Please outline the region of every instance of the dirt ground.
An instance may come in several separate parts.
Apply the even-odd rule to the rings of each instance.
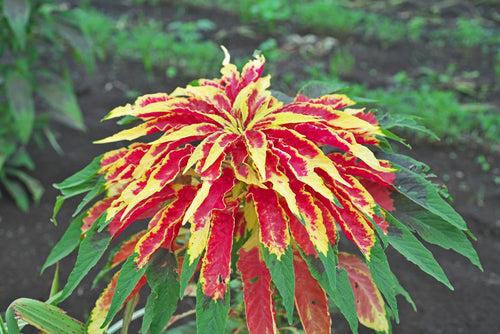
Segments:
[[[466,145],[452,146],[437,144],[413,143],[414,148],[409,154],[429,164],[440,180],[445,179],[455,200],[454,206],[466,219],[472,231],[479,238],[475,244],[484,268],[484,272],[479,271],[465,259],[453,253],[430,246],[455,287],[455,291],[450,291],[393,251],[389,255],[392,267],[404,287],[411,293],[418,308],[416,313],[401,299],[401,324],[394,326],[394,333],[500,333],[500,206],[500,188],[492,181],[500,175],[500,153]],[[59,239],[68,223],[74,205],[72,201],[65,203],[59,216],[60,226],[55,227],[49,221],[57,192],[50,186],[80,169],[96,155],[113,148],[113,145],[100,146],[91,144],[93,140],[105,137],[117,129],[113,123],[100,123],[99,119],[113,107],[130,102],[124,96],[123,88],[127,87],[143,92],[171,91],[175,86],[189,83],[190,77],[169,82],[166,78],[148,81],[140,64],[101,65],[94,75],[78,77],[77,91],[88,129],[85,134],[62,128],[56,128],[65,156],[59,156],[49,148],[42,152],[32,151],[37,168],[35,173],[46,188],[40,205],[34,206],[28,214],[21,213],[10,200],[0,200],[0,310],[5,310],[11,301],[20,297],[43,299],[47,298],[52,278],[52,268],[40,276],[40,268],[52,245]],[[86,319],[100,289],[90,290],[90,283],[94,275],[90,275],[71,297],[61,305],[71,315],[81,319]],[[76,257],[72,256],[62,262],[61,275],[64,282]],[[338,315],[334,315],[334,326],[338,333],[347,333],[348,329]],[[234,47],[238,53],[254,47],[255,41],[248,45],[234,41]],[[486,170],[475,160],[481,153],[487,158],[491,168]]]

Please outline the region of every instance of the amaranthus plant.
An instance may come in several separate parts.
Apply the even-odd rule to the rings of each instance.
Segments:
[[[270,76],[262,76],[265,59],[259,54],[239,71],[226,54],[220,78],[198,80],[169,94],[161,93],[142,96],[135,103],[114,109],[106,116],[106,120],[122,117],[137,124],[97,143],[144,140],[103,154],[78,173],[55,186],[63,193],[56,203],[56,214],[65,198],[86,192],[67,231],[48,257],[44,270],[78,248],[77,260],[64,288],[51,300],[57,304],[68,297],[114,242],[132,226],[135,232],[119,244],[98,278],[112,276],[98,300],[85,327],[88,333],[103,333],[124,305],[133,306],[146,283],[150,288],[142,324],[142,333],[159,333],[164,330],[191,280],[196,283],[196,320],[198,333],[224,333],[228,317],[238,313],[237,298],[230,298],[230,279],[241,280],[246,323],[249,333],[276,333],[285,320],[295,325],[294,311],[306,333],[330,333],[332,327],[330,310],[333,305],[346,319],[352,331],[357,332],[358,322],[378,332],[391,332],[391,320],[399,321],[396,296],[401,295],[413,305],[411,298],[391,271],[385,253],[389,245],[423,270],[451,289],[452,285],[431,253],[414,234],[431,243],[461,253],[477,266],[482,267],[468,237],[473,237],[463,220],[445,200],[442,190],[427,179],[427,166],[408,157],[392,153],[390,142],[398,137],[380,125],[373,113],[355,107],[355,102],[345,95],[308,96],[304,91],[289,101],[270,90]]]

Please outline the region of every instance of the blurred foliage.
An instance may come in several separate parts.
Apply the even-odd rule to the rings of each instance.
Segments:
[[[55,137],[48,126],[52,119],[79,130],[85,129],[82,115],[75,96],[72,81],[69,74],[70,62],[74,59],[84,64],[88,70],[94,69],[94,55],[88,40],[84,35],[80,27],[71,20],[71,11],[64,5],[56,4],[52,1],[34,0],[2,0],[0,4],[0,178],[1,190],[11,196],[21,210],[28,210],[30,194],[36,203],[42,195],[42,188],[39,182],[25,172],[35,168],[25,148],[33,139],[40,143],[44,137],[60,152]],[[74,57],[68,59],[68,53]]]

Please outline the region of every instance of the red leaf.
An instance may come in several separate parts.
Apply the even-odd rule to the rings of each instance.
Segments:
[[[312,277],[306,264],[299,255],[294,254],[295,286],[295,302],[304,330],[306,334],[327,334],[331,332],[331,317],[330,317],[328,301],[325,293],[317,281]]]
[[[278,332],[276,326],[275,314],[273,302],[273,292],[271,286],[271,276],[265,264],[260,258],[258,247],[254,247],[247,250],[242,247],[239,252],[239,258],[237,267],[242,276],[244,297],[246,320],[247,326],[250,334],[274,334]]]

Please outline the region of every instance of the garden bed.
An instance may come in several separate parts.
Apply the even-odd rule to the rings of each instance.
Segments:
[[[500,267],[498,256],[500,249],[500,209],[497,204],[500,199],[498,184],[500,176],[500,154],[473,144],[430,144],[421,140],[413,140],[414,148],[410,155],[429,164],[437,176],[448,184],[450,193],[455,199],[454,205],[463,216],[478,239],[476,246],[485,271],[481,272],[456,254],[432,248],[455,288],[453,292],[438,284],[396,253],[390,253],[392,267],[404,286],[412,294],[418,309],[417,314],[401,300],[401,324],[394,329],[396,333],[490,333],[498,327],[497,316],[500,312],[497,298],[500,294]],[[174,87],[188,83],[191,78],[179,76],[168,80],[164,74],[150,79],[144,74],[143,65],[137,62],[116,61],[101,64],[94,74],[86,76],[74,72],[77,92],[88,130],[86,134],[63,128],[55,128],[64,153],[62,157],[50,149],[40,152],[32,151],[37,168],[35,173],[46,189],[40,204],[31,208],[28,214],[21,213],[9,199],[0,200],[0,250],[2,254],[0,266],[0,308],[5,309],[12,300],[21,297],[45,299],[50,289],[52,269],[40,276],[40,268],[51,247],[63,232],[71,214],[71,202],[63,206],[58,221],[60,226],[54,228],[49,221],[57,192],[51,187],[86,164],[95,156],[113,147],[94,145],[90,142],[110,134],[117,128],[110,122],[100,123],[102,116],[113,107],[129,102],[125,95],[131,91],[144,92],[171,91]],[[405,43],[383,49],[376,43],[359,43],[349,40],[346,45],[359,64],[342,78],[364,83],[371,88],[388,87],[393,75],[405,68],[414,77],[411,67],[433,52],[430,48],[411,52]],[[225,30],[230,34],[220,40],[237,56],[250,55],[267,37],[262,32],[248,38],[241,35],[234,26],[239,20],[232,14],[226,19],[223,11],[196,9],[188,14],[190,19],[209,18],[216,23],[218,31]],[[91,290],[92,273],[69,299],[61,305],[72,315],[80,319],[86,318],[101,289]],[[480,55],[466,55],[451,52],[446,54],[436,54],[426,60],[438,71],[443,70],[451,59],[467,70],[470,59],[482,59]],[[296,70],[300,80],[306,79],[304,60],[291,50],[287,59],[273,65],[278,69],[278,78],[282,78],[285,72]],[[61,273],[64,282],[76,257],[72,256],[62,262]],[[488,84],[494,84],[492,74],[483,75],[483,63],[479,61],[480,80]],[[348,332],[348,328],[336,313],[334,320],[340,333]],[[486,95],[483,101],[498,105],[498,95]],[[364,74],[370,68],[376,68],[378,75],[368,77]],[[286,43],[285,35],[275,35],[280,45]],[[113,7],[109,8],[102,6],[111,13],[127,8]],[[319,56],[320,61],[326,62],[327,58]]]

